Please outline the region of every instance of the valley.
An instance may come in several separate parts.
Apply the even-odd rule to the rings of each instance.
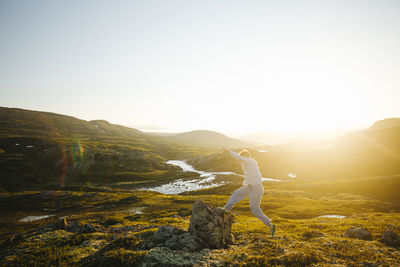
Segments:
[[[347,135],[323,144],[306,143],[256,146],[206,131],[192,132],[182,137],[154,135],[103,121],[85,121],[62,115],[15,109],[0,108],[0,266],[157,266],[161,265],[202,266],[347,266],[395,266],[400,264],[399,247],[395,238],[388,241],[387,236],[400,235],[400,164],[399,159],[400,141],[398,120],[378,122],[364,131]],[[222,153],[221,148],[241,149],[241,145],[248,148],[258,162],[263,176],[277,180],[263,179],[265,192],[260,206],[277,226],[276,236],[271,237],[265,226],[251,214],[248,199],[239,203],[233,210],[234,220],[232,231],[235,241],[233,245],[220,249],[203,249],[198,251],[172,250],[164,247],[146,248],[142,245],[162,226],[172,226],[187,230],[193,203],[199,198],[214,208],[223,206],[233,191],[241,186],[243,178],[241,168],[230,156]],[[346,232],[353,227],[366,228],[372,237],[367,240],[347,237]]]

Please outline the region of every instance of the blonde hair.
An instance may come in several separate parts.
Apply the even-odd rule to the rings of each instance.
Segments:
[[[240,156],[244,156],[245,157],[250,158],[251,156],[250,152],[246,149],[244,149],[240,151],[239,154]]]

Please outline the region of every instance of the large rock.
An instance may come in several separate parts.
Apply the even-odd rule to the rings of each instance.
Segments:
[[[161,226],[153,236],[142,245],[142,249],[150,249],[156,247],[166,247],[175,250],[189,251],[193,252],[208,247],[206,243],[198,237],[178,228],[170,226]]]
[[[372,240],[372,236],[370,232],[366,229],[361,227],[350,227],[352,228],[347,229],[344,235],[347,237],[356,239],[367,240]]]
[[[138,266],[145,267],[152,267],[161,266],[165,267],[182,266],[210,266],[206,262],[205,255],[209,252],[206,250],[202,250],[198,252],[189,252],[172,250],[168,248],[162,247],[155,247],[148,252],[144,257],[142,261]]]
[[[211,248],[223,248],[228,245],[233,243],[233,237],[231,233],[231,227],[233,223],[233,217],[231,213],[227,213],[220,209],[216,209],[208,206],[199,198],[193,205],[192,214],[188,231],[192,234],[200,238],[206,242]]]
[[[389,229],[385,231],[384,231],[381,236],[381,242],[385,243],[387,245],[395,247],[400,247],[400,238],[393,230]]]

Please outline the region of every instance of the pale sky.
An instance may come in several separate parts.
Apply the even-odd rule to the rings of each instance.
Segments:
[[[400,117],[400,1],[337,0],[327,1],[234,1],[230,0],[168,1],[71,1],[28,1],[0,0],[0,106],[48,111],[70,115],[87,120],[104,119],[114,123],[157,130],[180,131],[199,129],[214,130],[233,135],[259,131],[292,133],[299,132],[313,132],[325,133],[369,127],[374,121],[389,117]]]

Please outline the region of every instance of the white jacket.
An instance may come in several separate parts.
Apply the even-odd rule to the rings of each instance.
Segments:
[[[244,179],[243,183],[244,185],[248,184],[252,185],[261,184],[262,182],[262,176],[259,170],[258,164],[257,161],[252,158],[249,158],[241,156],[237,153],[232,151],[229,151],[232,156],[233,157],[241,162],[241,164],[244,174]]]

